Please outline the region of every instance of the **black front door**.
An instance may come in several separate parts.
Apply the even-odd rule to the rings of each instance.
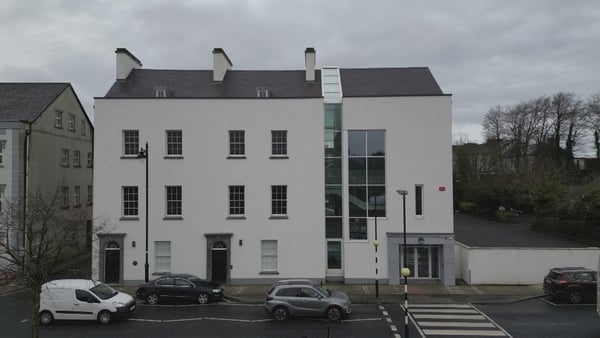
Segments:
[[[217,282],[226,283],[227,279],[227,250],[216,250],[212,249],[212,281]]]
[[[120,283],[120,250],[105,250],[105,283]]]

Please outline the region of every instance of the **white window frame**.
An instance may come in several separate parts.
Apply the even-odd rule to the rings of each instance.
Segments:
[[[167,97],[167,93],[166,88],[156,88],[155,93],[156,98],[165,98]]]
[[[229,130],[228,136],[229,138],[229,156],[234,157],[245,157],[246,154],[245,149],[245,130]],[[233,148],[237,148],[237,147],[241,147],[241,152],[237,149],[234,153]]]
[[[139,186],[121,186],[121,195],[122,203],[121,211],[122,217],[126,218],[130,217],[137,218],[139,214]]]
[[[68,186],[64,186],[61,188],[62,200],[62,207],[64,208],[68,208],[70,205],[69,196],[70,198],[69,192],[69,188]]]
[[[62,130],[62,120],[63,112],[61,111],[55,111],[55,122],[54,126],[57,128],[61,128]]]
[[[274,157],[287,157],[288,153],[287,140],[287,130],[272,130],[271,132],[272,150],[271,155]],[[276,151],[276,149],[279,150],[279,148],[283,148],[283,152]]]
[[[0,166],[3,165],[4,150],[6,143],[6,141],[4,140],[0,140]]]
[[[138,157],[140,149],[139,136],[139,130],[133,129],[122,130],[122,135],[123,157]],[[128,134],[131,133],[131,135]],[[135,152],[132,151],[135,150]]]
[[[166,157],[181,157],[183,154],[183,139],[182,130],[165,130],[166,148]],[[176,152],[172,152],[172,147],[180,151]]]
[[[89,205],[93,204],[93,185],[88,185],[87,192],[87,204]]]
[[[287,185],[271,185],[271,210],[272,216],[287,216],[288,204],[288,193]],[[277,189],[281,188],[283,187],[285,191],[283,196],[282,191],[277,191]],[[281,212],[281,208],[285,208],[285,212]],[[283,205],[275,205],[278,203],[283,203]]]
[[[63,147],[62,152],[61,161],[61,165],[64,167],[68,167],[69,165],[69,149],[64,149]]]
[[[87,155],[87,167],[90,168],[93,166],[93,154],[92,152],[88,152]]]
[[[80,206],[81,204],[81,190],[80,186],[74,186],[73,198],[73,202],[74,206]]]
[[[2,204],[4,196],[6,185],[4,184],[0,184],[0,211],[2,211]]]
[[[154,251],[155,255],[154,264],[155,268],[154,271],[160,273],[170,273],[171,269],[171,241],[154,241]]]
[[[81,165],[81,158],[80,151],[76,150],[73,155],[73,166],[76,167],[80,167]]]
[[[229,201],[229,215],[236,217],[244,216],[245,212],[245,185],[231,185],[228,187]]]
[[[75,131],[75,115],[73,114],[68,114],[68,130],[71,131]]]
[[[171,186],[165,186],[165,200],[166,204],[165,207],[165,211],[166,217],[182,217],[182,186],[169,185]],[[177,208],[176,206],[170,207],[170,203],[178,204],[178,207],[180,211],[178,214],[169,209]],[[172,188],[177,190],[179,190],[179,196],[172,196],[178,191],[168,191]]]
[[[277,240],[261,240],[261,272],[277,272],[278,260],[278,244]]]

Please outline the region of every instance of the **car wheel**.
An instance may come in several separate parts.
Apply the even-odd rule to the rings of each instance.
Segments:
[[[154,305],[158,303],[159,299],[159,296],[157,294],[153,293],[152,293],[148,295],[146,300],[148,304]]]
[[[326,314],[327,318],[331,321],[338,321],[340,320],[342,316],[342,312],[340,308],[336,306],[332,306],[327,309]]]
[[[209,299],[209,295],[207,293],[203,292],[198,295],[197,300],[199,304],[204,304],[208,303]]]
[[[44,311],[40,313],[40,322],[45,325],[46,325],[50,324],[53,320],[54,319],[52,313],[49,311]]]
[[[101,311],[98,316],[98,321],[103,324],[107,324],[110,323],[111,319],[111,314],[109,311],[103,310],[105,311]]]
[[[288,319],[289,315],[288,309],[282,306],[278,306],[280,307],[276,307],[273,311],[273,314],[274,318],[278,321],[284,321]]]
[[[569,290],[568,295],[568,299],[571,304],[577,304],[581,302],[582,300],[581,292],[577,290]]]

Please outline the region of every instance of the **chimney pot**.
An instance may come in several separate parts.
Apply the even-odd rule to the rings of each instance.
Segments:
[[[133,69],[138,69],[142,68],[142,62],[138,59],[131,53],[125,48],[118,48],[115,50],[116,56],[116,80],[123,80],[127,78],[130,73]]]
[[[316,53],[314,48],[311,47],[307,47],[305,51],[305,67],[306,65],[305,80],[308,81],[315,81],[315,55]]]
[[[226,74],[227,70],[231,69],[232,65],[231,61],[222,48],[214,48],[212,52],[213,54],[213,81],[218,82],[222,82]]]

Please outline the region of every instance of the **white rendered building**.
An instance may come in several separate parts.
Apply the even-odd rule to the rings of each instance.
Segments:
[[[443,93],[427,68],[340,69],[336,67],[315,68],[315,50],[309,47],[305,52],[305,70],[264,71],[231,70],[233,64],[222,49],[213,49],[214,66],[213,70],[143,70],[141,62],[126,49],[116,49],[117,79],[106,95],[95,99],[96,152],[95,157],[94,219],[109,220],[114,227],[99,236],[93,270],[98,272],[95,277],[110,283],[130,285],[145,280],[146,244],[149,279],[170,272],[184,272],[231,284],[264,283],[287,278],[305,278],[360,283],[378,281],[398,285],[403,251],[403,200],[396,190],[406,190],[407,263],[413,278],[454,285],[454,258],[451,149],[451,96]]]

